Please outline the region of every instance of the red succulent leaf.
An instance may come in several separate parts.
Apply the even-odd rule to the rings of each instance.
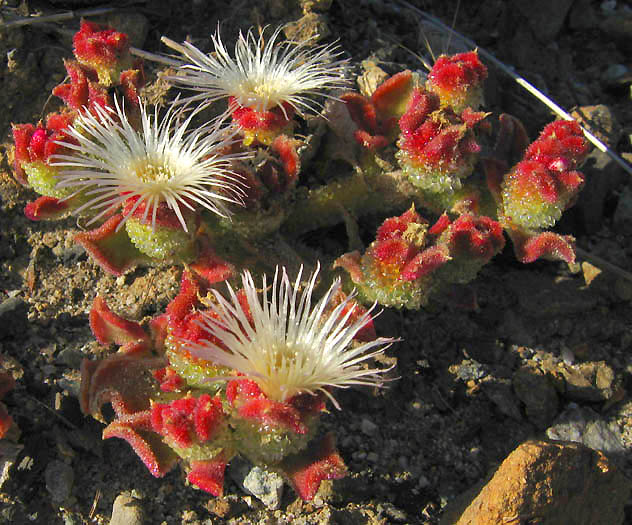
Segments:
[[[371,100],[381,120],[393,117],[400,117],[402,110],[398,108],[404,108],[413,88],[413,76],[411,70],[406,70],[398,73],[385,80],[375,91],[372,96]]]
[[[31,124],[19,124],[17,125],[12,125],[12,130],[15,147],[14,157],[15,159],[15,168],[18,169],[22,163],[30,162],[29,145],[36,128]],[[27,184],[25,181],[23,184]]]
[[[361,145],[371,151],[382,149],[390,143],[388,136],[397,126],[397,120],[405,110],[413,85],[412,73],[408,70],[399,73],[389,78],[378,87],[370,99],[360,94],[352,92],[340,96],[344,102],[352,119],[359,129],[354,132],[354,139]]]
[[[41,196],[34,201],[29,203],[25,206],[24,213],[27,218],[34,221],[53,219],[60,217],[70,210],[71,206],[71,199],[58,199],[53,197]]]
[[[514,167],[512,175],[514,178],[515,190],[519,195],[532,198],[537,196],[543,201],[551,204],[556,203],[559,197],[559,193],[555,177],[553,173],[536,160],[523,160]]]
[[[383,264],[394,265],[400,266],[417,253],[418,248],[408,242],[401,239],[396,239],[392,238],[381,241],[377,241],[372,248],[371,255]]]
[[[101,66],[108,67],[115,66],[118,61],[129,53],[129,40],[126,34],[118,32],[95,23],[82,20],[79,31],[73,36],[74,53],[76,57],[81,63],[97,68]]]
[[[232,380],[227,384],[226,395],[228,400],[237,410],[239,417],[256,421],[264,425],[287,429],[299,434],[305,434],[308,429],[301,419],[301,415],[294,407],[287,403],[282,403],[268,399],[258,386],[255,381],[241,378]]]
[[[286,103],[282,107],[278,106],[266,111],[258,111],[252,108],[240,105],[234,97],[229,97],[229,106],[233,120],[238,123],[241,128],[251,131],[270,131],[279,130],[291,124],[295,111],[293,107]]]
[[[151,408],[151,423],[153,431],[166,437],[169,441],[174,443],[178,448],[188,448],[193,444],[194,434],[193,412],[196,406],[196,399],[191,397],[186,398],[177,399],[169,403],[154,403]]]
[[[578,192],[584,183],[585,179],[582,173],[575,171],[564,171],[557,174],[557,179],[563,187],[565,191],[570,192]]]
[[[516,256],[521,263],[530,263],[542,258],[550,260],[560,260],[570,264],[575,262],[575,255],[574,238],[567,235],[560,235],[554,232],[546,231],[541,233],[531,234],[509,230],[508,232],[514,244]]]
[[[182,274],[180,290],[178,294],[168,305],[165,313],[153,319],[150,323],[155,345],[162,351],[165,337],[170,333],[177,338],[196,343],[211,336],[202,326],[203,322],[202,313],[196,309],[201,307],[200,296],[206,293],[208,288],[202,279],[188,269],[185,269]],[[205,315],[216,316],[214,312],[210,309]],[[219,341],[212,338],[215,343]]]
[[[153,376],[159,384],[160,389],[164,392],[175,392],[181,390],[186,384],[185,382],[172,367],[165,367],[151,372]]]
[[[472,155],[479,152],[480,148],[470,128],[450,109],[437,109],[440,105],[436,95],[416,88],[407,110],[400,119],[400,128],[402,132],[398,144],[400,151],[404,154],[405,164],[411,164],[422,163],[426,169],[431,169],[443,173],[449,173],[467,167]]]
[[[4,438],[7,433],[14,423],[12,418],[9,414],[5,405],[0,402],[0,439]]]
[[[548,124],[543,130],[538,138],[527,150],[524,158],[535,159],[542,156],[562,156],[567,157],[572,164],[571,167],[575,167],[583,160],[590,150],[590,146],[588,142],[584,137],[583,132],[579,124],[574,121],[559,120]]]
[[[417,131],[426,120],[431,113],[439,109],[440,105],[439,97],[435,93],[428,92],[419,88],[415,88],[412,92],[412,96],[406,111],[399,120],[399,126],[402,132],[405,136]]]
[[[426,249],[410,260],[403,268],[400,275],[401,279],[407,281],[413,281],[428,275],[450,260],[449,250],[443,245],[438,245]]]
[[[13,425],[13,420],[9,414],[4,403],[0,403],[0,439],[2,439]],[[7,392],[11,391],[15,386],[15,380],[8,372],[0,372],[0,399],[3,399]]]
[[[496,203],[499,204],[502,200],[502,191],[501,186],[503,179],[509,168],[506,162],[501,160],[491,158],[482,159],[482,165],[486,180],[487,187],[492,195]]]
[[[28,148],[30,160],[31,162],[39,160],[41,161],[45,161],[45,146],[48,139],[48,134],[41,122],[31,136],[30,142]]]
[[[422,224],[427,224],[427,221],[420,216],[415,210],[414,207],[412,207],[400,216],[387,218],[378,229],[376,235],[376,240],[381,241],[394,238],[401,238],[401,237],[411,223]]]
[[[67,106],[75,110],[80,111],[89,105],[88,70],[84,68],[77,62],[73,60],[64,60],[64,64],[70,81],[65,84],[61,84],[52,89],[52,94],[62,99]],[[95,77],[89,80],[96,80]]]
[[[204,319],[201,312],[196,311],[186,315],[184,319],[172,328],[172,335],[178,339],[195,343],[210,339],[213,343],[221,345],[221,341],[212,336],[202,327]],[[217,317],[217,314],[213,310],[206,312],[206,316]],[[194,360],[197,358],[189,356],[187,356]]]
[[[118,214],[110,218],[97,229],[75,235],[75,239],[104,270],[116,276],[120,276],[128,269],[140,263],[149,261],[147,257],[135,247],[129,238],[125,229],[121,228],[117,232],[117,228],[123,219],[122,215]]]
[[[503,181],[502,190],[504,214],[513,217],[521,227],[531,228],[553,224],[563,210],[573,205],[584,182],[584,175],[574,170],[589,151],[589,146],[579,125],[573,121],[556,121],[546,126],[538,138],[527,148],[522,161],[515,165]],[[561,256],[564,260],[571,254],[566,249],[566,255]]]
[[[304,417],[308,415],[318,415],[326,410],[326,404],[325,395],[321,392],[319,392],[314,395],[309,393],[299,393],[288,400],[288,403],[298,410]]]
[[[468,128],[473,128],[489,115],[490,113],[483,112],[479,112],[475,111],[468,107],[460,113],[461,120],[465,123]]]
[[[160,352],[164,352],[164,340],[170,334],[180,339],[197,342],[203,339],[208,339],[209,335],[201,326],[203,320],[202,314],[195,309],[201,306],[199,298],[204,294],[208,288],[202,279],[188,269],[185,269],[182,274],[180,290],[178,294],[168,305],[165,313],[158,316],[150,321],[150,326],[155,347]],[[206,315],[215,315],[210,310]]]
[[[290,405],[270,400],[264,397],[260,397],[246,402],[238,408],[238,414],[241,418],[254,420],[265,426],[271,426],[290,430],[297,434],[305,434],[308,430],[307,426],[301,421],[301,416],[295,408]]]
[[[41,145],[43,149],[41,153],[41,158],[34,159],[37,160],[43,160],[44,162],[48,162],[49,158],[53,155],[61,153],[64,148],[65,147],[57,143],[59,141],[76,142],[74,139],[70,138],[62,131],[52,130],[47,127],[47,135],[44,141]],[[38,158],[40,155],[38,151]]]
[[[334,269],[339,267],[342,268],[348,272],[352,281],[357,284],[364,282],[364,277],[361,264],[362,255],[357,250],[343,255],[336,259],[333,264]]]
[[[153,433],[140,430],[135,430],[131,424],[123,421],[114,421],[105,428],[103,432],[103,439],[107,439],[115,437],[123,439],[127,441],[154,477],[162,477],[171,470],[178,460],[178,456]]]
[[[478,153],[481,151],[481,147],[473,135],[465,135],[459,145],[459,149],[461,153],[467,155],[467,154]]]
[[[351,310],[353,310],[346,322],[346,326],[353,324],[365,314],[367,313],[367,309],[353,298],[347,302],[345,307],[340,313],[340,318],[344,318]],[[355,334],[354,339],[363,342],[373,341],[377,337],[373,321],[373,320],[370,316],[363,327]],[[339,290],[332,298],[330,305],[332,309],[336,307],[346,299],[349,297],[341,290]],[[315,397],[310,395],[309,398],[313,398]]]
[[[216,434],[219,428],[223,418],[222,404],[219,397],[212,397],[208,394],[204,394],[197,399],[197,403],[193,415],[195,431],[198,439],[202,442],[206,442],[212,439]]]
[[[280,194],[282,191],[282,183],[278,167],[275,162],[269,160],[260,167],[258,168],[257,173],[264,186],[274,194]]]
[[[145,84],[145,77],[141,61],[136,68],[122,71],[120,75],[120,88],[127,103],[129,103],[132,107],[137,108],[139,101],[139,94],[140,90]]]
[[[73,122],[75,118],[75,113],[67,111],[63,111],[49,114],[46,119],[46,127],[47,131],[52,133],[57,132],[63,131],[70,126]]]
[[[79,395],[79,402],[82,413],[87,414],[85,415],[93,413],[93,408],[98,412],[100,411],[100,407],[93,407],[91,405],[90,393],[92,380],[101,362],[87,359],[83,359],[80,366],[81,380]]]
[[[120,346],[130,342],[145,342],[148,347],[151,341],[148,335],[139,323],[126,320],[115,314],[110,310],[105,301],[101,296],[97,296],[94,301],[89,316],[90,326],[93,333],[97,340],[103,345],[114,343]]]
[[[111,97],[107,89],[101,85],[95,82],[88,82],[88,108],[91,113],[98,116],[97,108],[104,110],[114,118],[118,120],[118,116],[110,110],[115,108]]]
[[[246,318],[251,325],[252,326],[254,322],[251,311],[247,296],[244,289],[240,289],[236,294],[237,299],[239,303],[241,309]]]
[[[585,138],[579,125],[573,121],[556,121],[546,126],[536,141],[529,146],[525,154],[525,160],[541,163],[543,167],[553,172],[557,179],[568,192],[576,193],[583,182],[583,176],[577,172],[571,171],[581,163],[589,151],[589,145]]]
[[[427,142],[423,150],[423,156],[432,164],[438,164],[452,160],[456,156],[458,147],[461,141],[464,137],[464,130],[456,125],[443,130],[436,136]]]
[[[192,484],[209,493],[217,497],[221,497],[223,493],[224,476],[225,470],[228,460],[225,453],[223,451],[211,460],[191,461],[191,469],[187,476],[187,480]]]
[[[281,160],[287,179],[287,181],[285,189],[294,185],[296,181],[300,167],[300,163],[296,148],[296,141],[290,138],[286,135],[280,135],[271,143],[271,150],[278,154]]]
[[[362,146],[367,149],[371,151],[376,151],[385,147],[388,145],[389,141],[384,135],[372,135],[366,131],[361,129],[359,129],[354,132],[354,137],[356,141]]]
[[[285,458],[280,467],[301,499],[308,501],[312,500],[316,494],[323,480],[334,479],[339,479],[347,475],[347,468],[335,447],[334,439],[332,434],[327,434],[320,443],[311,446],[302,453]]]
[[[199,296],[206,293],[207,287],[203,285],[197,275],[191,272],[189,269],[185,268],[181,277],[180,289],[177,296],[169,303],[166,309],[166,314],[171,325],[175,325],[185,318],[188,314],[192,312],[195,307],[200,304],[199,300]]]
[[[166,404],[158,403],[153,404],[151,410],[151,427],[155,432],[164,436],[180,448],[187,448],[193,445],[195,441],[202,443],[206,442],[215,437],[223,419],[223,414],[221,400],[217,397],[213,398],[206,393],[197,398],[191,397],[177,399]]]
[[[503,249],[505,242],[502,225],[498,222],[486,216],[477,216],[469,214],[463,214],[451,224],[450,241],[450,253],[456,256],[461,257],[481,259],[487,262],[496,254]]]
[[[143,411],[126,414],[118,414],[117,422],[127,425],[136,430],[147,431],[147,432],[152,431],[151,418],[151,414],[150,410],[143,410]]]
[[[226,393],[227,400],[231,403],[232,406],[239,407],[243,403],[263,395],[259,387],[256,382],[248,379],[240,378],[231,381],[227,384]]]
[[[430,235],[438,236],[442,234],[450,225],[451,221],[447,213],[443,213],[432,227],[428,231]]]
[[[371,101],[359,93],[351,92],[343,94],[340,98],[346,106],[352,119],[359,129],[364,130],[369,136],[378,134],[379,129],[375,107]]]
[[[153,369],[165,367],[166,363],[163,358],[148,357],[147,347],[144,342],[127,344],[126,352],[119,352],[99,361],[82,360],[81,369],[80,405],[83,413],[92,415],[97,419],[102,420],[101,406],[109,401],[119,416],[128,415],[148,409],[150,404],[150,398],[155,390],[155,384],[149,373]]]
[[[484,81],[487,76],[487,69],[480,61],[477,51],[471,51],[450,56],[442,55],[436,61],[428,76],[430,81],[441,88],[449,91],[456,90],[463,90],[473,86],[479,85]]]
[[[14,125],[12,129],[15,146],[15,161],[16,177],[20,183],[26,184],[23,168],[24,163],[39,161],[46,163],[51,155],[59,153],[64,148],[55,142],[59,141],[76,142],[63,131],[73,122],[74,115],[68,111],[63,113],[53,113],[48,116],[45,127],[41,121],[36,128],[32,124]]]
[[[494,156],[507,162],[512,163],[522,157],[530,142],[528,134],[524,126],[520,120],[512,115],[503,113],[498,118],[500,128],[498,134],[494,148]]]

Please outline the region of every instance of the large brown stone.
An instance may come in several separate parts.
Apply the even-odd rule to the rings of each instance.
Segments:
[[[533,440],[524,443],[511,453],[495,471],[486,485],[474,489],[466,493],[449,505],[440,525],[496,525],[500,524],[565,525],[617,525],[624,522],[624,507],[632,487],[630,483],[602,453],[576,443]]]

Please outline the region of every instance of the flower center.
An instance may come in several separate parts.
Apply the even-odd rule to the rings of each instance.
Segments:
[[[243,94],[243,99],[239,101],[241,105],[249,107],[262,105],[258,110],[268,110],[273,106],[274,106],[278,96],[278,85],[268,80],[264,81],[260,79],[251,79],[240,84],[240,90]]]
[[[146,161],[141,163],[136,167],[133,170],[135,174],[141,181],[146,183],[151,182],[163,182],[171,180],[175,175],[173,168],[162,163],[157,163],[149,161]]]
[[[273,373],[273,372],[292,367],[296,362],[299,351],[294,345],[282,344],[274,347],[271,353],[272,360],[271,358],[268,364],[269,372]]]

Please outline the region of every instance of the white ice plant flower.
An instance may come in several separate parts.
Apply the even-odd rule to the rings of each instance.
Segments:
[[[298,43],[278,40],[283,27],[278,27],[266,43],[263,33],[257,38],[251,28],[245,35],[240,32],[234,51],[234,57],[229,53],[221,39],[219,30],[211,37],[215,51],[207,55],[188,42],[179,44],[165,37],[161,38],[164,43],[184,56],[178,70],[180,74],[166,77],[177,86],[200,92],[185,100],[209,102],[233,96],[239,105],[262,112],[279,106],[285,115],[284,103],[288,104],[299,114],[318,110],[321,106],[311,97],[319,95],[328,96],[324,90],[346,87],[345,73],[348,61],[340,59],[342,52],[337,44],[311,46],[316,36]]]
[[[233,171],[233,161],[245,158],[246,154],[226,154],[225,150],[236,141],[237,129],[223,125],[219,119],[199,128],[192,128],[192,120],[198,111],[172,105],[161,119],[157,107],[153,113],[148,112],[146,105],[139,100],[141,125],[138,131],[131,124],[122,105],[115,98],[114,109],[96,106],[93,113],[86,110],[80,114],[66,131],[75,142],[57,142],[70,150],[69,154],[53,156],[51,164],[62,168],[58,176],[58,187],[75,190],[72,196],[82,193],[85,202],[73,212],[97,213],[87,224],[93,223],[130,199],[137,198],[136,202],[126,213],[118,228],[144,203],[144,222],[151,212],[152,231],[155,231],[157,208],[163,201],[174,212],[184,230],[189,231],[181,209],[186,208],[193,211],[199,206],[223,217],[230,216],[226,203],[242,204],[243,190],[239,175]]]
[[[349,304],[354,296],[348,296],[334,308],[332,303],[341,286],[340,280],[336,279],[324,296],[312,307],[312,296],[317,279],[318,269],[310,276],[307,285],[299,297],[302,267],[293,286],[284,267],[281,276],[277,267],[271,289],[271,300],[268,295],[266,276],[263,277],[263,292],[261,298],[248,270],[242,274],[242,283],[252,322],[242,307],[234,290],[228,285],[230,301],[213,289],[216,302],[214,310],[217,317],[204,313],[201,325],[212,338],[197,343],[188,342],[187,348],[192,355],[235,370],[257,383],[266,397],[283,403],[297,394],[323,392],[339,408],[329,389],[362,385],[383,386],[382,374],[392,368],[366,368],[364,363],[384,351],[395,339],[381,337],[366,343],[353,342],[354,337],[373,317],[372,312],[375,306],[350,322],[355,307]],[[213,342],[212,337],[221,342],[221,346]]]

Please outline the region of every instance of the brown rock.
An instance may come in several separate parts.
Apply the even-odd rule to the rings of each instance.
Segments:
[[[528,366],[524,366],[519,369],[515,373],[512,381],[514,390],[517,396],[525,405],[526,414],[529,420],[540,429],[546,429],[551,423],[557,414],[558,406],[558,398],[557,393],[551,381],[544,372],[536,368]]]
[[[358,76],[357,81],[358,87],[360,91],[364,96],[369,97],[374,93],[377,88],[389,75],[377,65],[375,61],[366,59],[361,64],[363,70],[362,74]]]
[[[574,209],[579,217],[580,222],[588,233],[594,233],[600,229],[603,219],[606,197],[614,190],[627,180],[627,173],[606,153],[594,148],[580,169],[585,176],[585,184],[581,192],[577,203]]]
[[[126,493],[119,494],[114,502],[110,525],[142,525],[145,521],[144,513],[139,500]]]
[[[487,484],[481,489],[468,492],[450,504],[441,521],[441,525],[496,525],[500,524],[577,525],[617,525],[623,523],[624,507],[632,487],[630,483],[609,461],[602,453],[576,443],[532,440],[524,443],[514,450],[496,470]]]
[[[555,39],[562,27],[568,12],[574,1],[575,0],[560,0],[552,2],[544,0],[533,0],[530,2],[526,2],[519,0],[513,0],[512,5],[525,16],[534,34],[539,41],[547,43]]]
[[[564,397],[572,400],[579,401],[597,402],[609,400],[617,389],[618,383],[613,369],[603,361],[598,362],[588,362],[573,366],[569,365],[562,366],[559,370],[565,381],[565,388]]]
[[[298,20],[287,24],[284,28],[285,36],[290,40],[301,42],[311,39],[315,43],[327,37],[331,34],[326,15],[309,12]]]

